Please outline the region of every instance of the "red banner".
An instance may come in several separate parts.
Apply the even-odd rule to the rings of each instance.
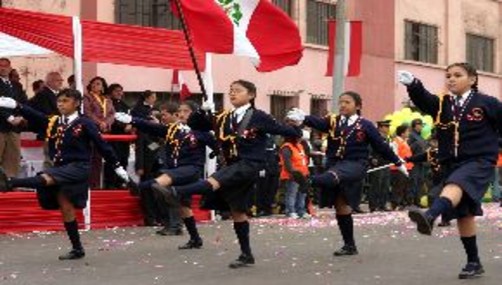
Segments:
[[[113,24],[82,20],[83,46],[83,61],[106,63],[185,70],[193,70],[193,65],[183,33],[178,31],[156,28],[117,24]],[[72,17],[4,8],[0,8],[0,32],[4,33],[69,57],[73,57],[73,40]],[[203,52],[196,52],[196,57],[203,70],[205,62]]]

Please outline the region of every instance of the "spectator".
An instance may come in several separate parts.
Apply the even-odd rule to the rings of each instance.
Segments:
[[[59,72],[49,72],[46,77],[46,83],[41,89],[34,97],[29,100],[29,105],[36,110],[39,111],[48,116],[53,115],[58,115],[59,113],[56,102],[58,93],[61,91],[63,84],[63,79]],[[43,170],[47,169],[53,166],[53,164],[48,152],[48,146],[47,142],[44,142],[44,150],[43,148],[44,157]],[[45,130],[36,131],[38,140],[45,141]]]
[[[280,174],[278,149],[275,140],[275,136],[268,135],[266,151],[267,155],[265,161],[265,168],[260,173],[256,186],[256,196],[257,216],[268,216],[272,215],[272,210],[275,204],[275,199],[279,184],[279,172]]]
[[[109,86],[108,90],[110,99],[112,100],[114,109],[117,112],[130,113],[130,108],[123,100],[124,95],[123,88],[120,84],[114,83]],[[130,152],[130,142],[116,141],[109,144],[112,146],[116,153],[121,166],[127,169]],[[113,175],[114,171],[114,165],[105,164],[105,187],[108,189],[119,189],[124,186],[121,180],[115,175]],[[110,133],[116,135],[132,134],[132,126],[124,124],[115,120],[111,126]]]
[[[388,211],[387,204],[389,196],[390,186],[390,170],[387,168],[370,173],[368,176],[370,186],[368,192],[368,199],[370,212],[377,211]],[[390,145],[389,130],[391,120],[377,121],[377,127],[380,134],[386,143]],[[370,153],[370,167],[374,168],[383,166],[392,162],[385,159],[372,149]]]
[[[409,179],[403,174],[394,166],[392,166],[391,169],[392,203],[393,210],[400,209],[404,209],[404,206],[413,204],[413,201],[409,199],[408,190],[409,192]],[[396,137],[394,138],[393,145],[394,150],[401,159],[405,159],[411,157],[412,155],[411,149],[407,142],[410,130],[408,125],[404,124],[396,128]],[[406,168],[409,172],[413,167],[413,163],[406,163]]]
[[[44,81],[40,79],[35,81],[32,84],[32,88],[33,94],[36,94],[41,91],[44,86]]]
[[[411,184],[409,197],[415,206],[420,206],[420,198],[422,195],[422,189],[423,189],[426,171],[426,162],[417,162],[419,163],[414,163],[414,167],[410,173]],[[421,119],[414,119],[411,123],[412,129],[408,139],[408,143],[411,149],[413,156],[424,153],[427,149],[427,143],[424,138],[422,138],[421,134],[423,127],[423,123]]]
[[[285,203],[287,216],[291,218],[307,218],[310,216],[307,213],[305,204],[307,193],[307,178],[309,174],[308,165],[308,157],[301,142],[302,138],[300,137],[285,137],[285,143],[281,146],[280,153],[281,170],[280,177],[281,181],[285,182],[286,192]],[[295,122],[287,118],[286,118],[285,123],[294,126]]]
[[[90,118],[98,127],[101,133],[109,133],[111,129],[111,125],[113,124],[115,111],[113,105],[113,103],[110,98],[106,97],[108,90],[108,86],[105,79],[101,77],[94,77],[87,86],[87,92],[84,97],[83,101],[84,109],[84,114]],[[102,180],[101,174],[102,168],[102,156],[94,149],[91,162],[92,168],[90,180],[90,187],[94,189],[102,188],[101,182]]]
[[[15,111],[3,108],[0,108],[0,165],[9,177],[13,177],[17,176],[19,171],[21,154],[20,151],[20,134],[21,127],[25,122],[23,118]],[[12,69],[10,60],[7,58],[0,58],[0,96],[13,98],[13,99],[22,104],[27,102],[27,97],[21,84],[15,81],[8,79]]]
[[[75,77],[74,75],[70,75],[67,79],[68,88],[72,89],[76,89],[76,84]]]
[[[12,82],[14,82],[22,86],[21,81],[20,75],[16,69],[12,69],[9,73],[9,80]]]
[[[160,146],[160,142],[155,138],[138,130],[137,133],[138,137],[135,143],[135,166],[136,174],[140,177],[140,181],[145,181],[155,178],[155,174],[153,171],[154,164],[157,158]],[[149,90],[142,93],[137,103],[131,111],[132,116],[152,121],[153,122],[158,122],[154,115],[154,107],[156,100],[156,93]],[[163,217],[161,217],[156,209],[156,203],[152,191],[141,191],[141,201],[144,212],[144,222],[145,226],[154,226],[157,222],[162,223]]]

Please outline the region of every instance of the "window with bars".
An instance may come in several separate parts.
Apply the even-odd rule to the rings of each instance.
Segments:
[[[438,28],[434,26],[410,21],[405,21],[405,59],[436,64],[438,63],[438,46],[439,42],[438,37]]]
[[[471,34],[466,34],[466,61],[472,64],[479,70],[490,72],[494,72],[494,57],[495,59],[494,50],[494,40],[490,38]]]
[[[298,96],[289,96],[271,95],[270,98],[271,102],[270,106],[270,114],[279,121],[283,121],[284,118],[288,110],[298,105]]]
[[[179,19],[173,14],[169,0],[115,0],[116,23],[126,24],[173,29],[181,29],[181,24]]]
[[[328,106],[328,102],[330,101],[326,99],[312,98],[311,97],[310,108],[310,114],[314,116],[322,117],[329,113]]]
[[[328,25],[327,21],[330,19],[335,19],[336,15],[336,6],[333,4],[331,4],[314,0],[308,0],[307,5],[307,42],[309,43],[321,45],[328,45]]]
[[[272,0],[273,4],[274,4],[280,8],[290,16],[292,16],[292,10],[293,0]]]

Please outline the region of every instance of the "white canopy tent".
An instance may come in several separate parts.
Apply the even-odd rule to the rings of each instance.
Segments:
[[[29,55],[41,55],[53,53],[52,51],[46,49],[39,46],[35,45],[14,37],[8,35],[4,33],[0,33],[0,57],[24,56]]]

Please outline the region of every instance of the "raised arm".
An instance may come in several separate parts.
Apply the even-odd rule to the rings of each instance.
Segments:
[[[422,82],[414,77],[410,72],[404,71],[398,71],[398,76],[401,83],[407,87],[407,91],[409,96],[411,100],[421,111],[430,115],[435,118],[440,108],[440,101],[438,96],[432,94],[423,86]]]

